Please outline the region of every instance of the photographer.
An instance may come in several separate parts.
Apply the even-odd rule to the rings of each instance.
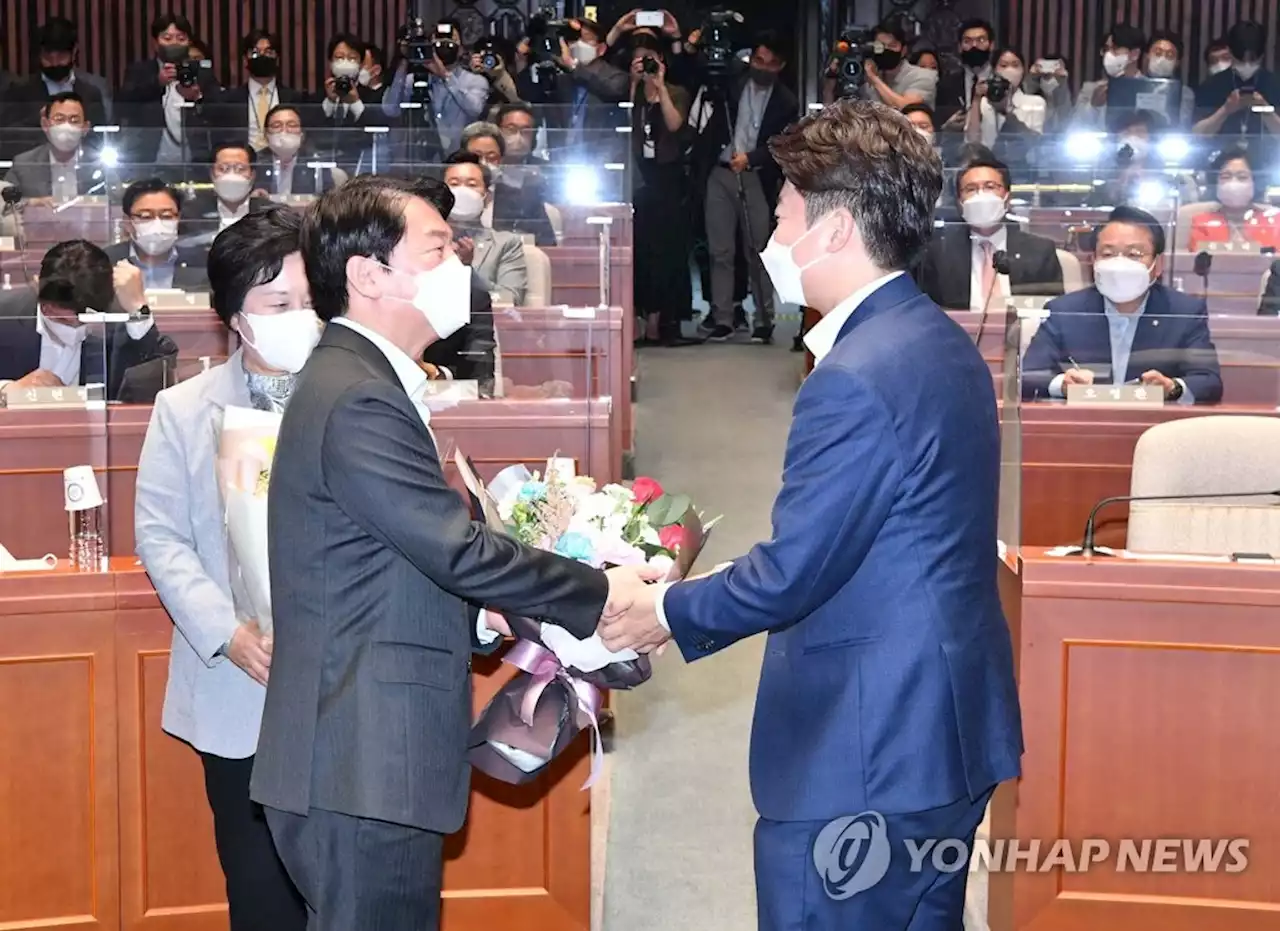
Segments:
[[[865,64],[866,81],[861,91],[865,99],[882,103],[899,110],[910,104],[923,103],[932,107],[935,103],[938,79],[938,72],[910,64],[906,61],[907,37],[900,24],[887,22],[877,27],[874,37],[874,54]]]
[[[770,234],[771,220],[782,178],[766,144],[797,118],[799,105],[795,96],[777,80],[786,63],[786,48],[774,33],[763,33],[756,38],[747,72],[708,78],[699,91],[690,115],[690,124],[698,134],[693,147],[695,182],[705,192],[704,217],[710,264],[710,301],[712,310],[706,337],[714,342],[730,338],[734,324],[734,273],[739,231],[758,289],[752,341],[768,344],[772,339],[774,311],[773,289],[758,257]]]
[[[489,95],[489,81],[464,67],[470,61],[464,54],[457,25],[452,19],[442,19],[429,36],[419,19],[401,29],[400,51],[402,58],[383,99],[383,114],[392,119],[402,118],[402,104],[415,101],[415,93],[425,90],[434,126],[438,133],[442,152],[453,151],[465,126],[481,118]]]
[[[1046,104],[1043,97],[1022,91],[1026,68],[1021,55],[1012,49],[999,50],[994,58],[995,72],[989,79],[979,81],[974,91],[965,124],[965,141],[980,143],[994,150],[998,149],[997,138],[1043,133],[1046,116]]]
[[[506,103],[513,103],[520,100],[515,80],[506,66],[506,62],[513,59],[514,46],[503,48],[511,44],[494,37],[486,37],[478,42],[469,57],[469,67],[472,72],[486,79],[491,87],[486,106],[486,112]]]
[[[313,133],[313,143],[319,141],[319,150],[337,163],[348,175],[353,174],[362,157],[371,144],[368,140],[372,137],[364,131],[365,127],[386,126],[386,119],[377,103],[378,95],[360,84],[361,69],[368,49],[362,40],[348,33],[339,33],[329,41],[325,57],[329,64],[329,73],[324,82],[321,110],[325,119],[324,134]]]

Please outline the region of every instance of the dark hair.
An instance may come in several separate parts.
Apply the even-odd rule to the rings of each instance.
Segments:
[[[1109,120],[1110,131],[1117,134],[1134,127],[1141,126],[1147,129],[1149,135],[1154,135],[1164,132],[1168,127],[1168,121],[1165,116],[1154,111],[1142,109],[1130,111],[1119,111],[1116,116]]]
[[[905,47],[909,44],[909,40],[908,35],[901,22],[895,18],[888,18],[879,23],[874,30],[874,35],[890,35]]]
[[[1023,54],[1018,50],[1009,46],[1005,46],[995,50],[991,57],[991,63],[993,70],[998,64],[1000,58],[1006,54],[1011,54],[1017,57],[1024,70],[1024,79],[1028,67],[1027,60]],[[1014,90],[1020,89],[1015,86]]]
[[[475,165],[480,168],[486,189],[490,188],[492,184],[492,171],[488,165],[484,164],[480,157],[469,151],[458,150],[451,154],[445,161],[446,168],[451,165],[468,164]]]
[[[180,210],[183,204],[183,198],[178,190],[161,178],[151,177],[132,182],[125,190],[122,199],[122,209],[126,216],[131,215],[133,207],[137,200],[146,195],[162,193],[167,194],[174,201],[175,207]]]
[[[386,70],[386,59],[384,50],[379,46],[375,44],[367,44],[366,51],[374,63],[384,70]]]
[[[789,59],[789,49],[788,45],[775,30],[765,29],[756,34],[752,43],[753,50],[763,47],[784,63]]]
[[[1006,191],[1010,191],[1012,187],[1012,177],[1009,167],[990,153],[976,154],[965,162],[956,170],[955,179],[956,194],[958,199],[963,182],[964,176],[970,171],[978,169],[990,169],[998,172]]]
[[[379,175],[358,175],[339,187],[323,192],[304,216],[300,239],[315,311],[325,322],[344,315],[348,310],[347,262],[354,256],[368,256],[384,264],[389,263],[391,253],[405,235],[404,202],[417,196],[431,203],[444,215],[453,207],[453,195],[441,181],[427,178],[401,178]]]
[[[156,39],[171,27],[175,28],[191,38],[193,32],[190,21],[182,14],[170,11],[156,16],[151,23],[150,32],[152,38]]]
[[[1119,206],[1113,210],[1103,225],[1097,229],[1099,233],[1108,226],[1117,223],[1129,225],[1146,227],[1152,237],[1154,250],[1157,256],[1164,254],[1166,247],[1166,232],[1157,218],[1148,212],[1132,206]]]
[[[220,232],[214,240],[207,257],[207,275],[211,291],[211,303],[219,318],[229,327],[232,319],[243,307],[246,296],[252,288],[273,280],[279,275],[285,258],[300,250],[301,213],[288,207],[274,205],[265,209],[251,212],[239,221]]]
[[[1168,30],[1157,30],[1149,37],[1144,50],[1145,53],[1149,53],[1156,43],[1162,41],[1166,41],[1170,43],[1174,46],[1178,59],[1181,60],[1184,56],[1185,47],[1181,37],[1175,32]]]
[[[87,113],[83,98],[76,91],[63,91],[48,97],[42,109],[42,114],[47,117],[55,105],[63,102],[76,103],[81,107],[82,113]]]
[[[270,48],[278,53],[280,49],[279,39],[275,34],[265,29],[257,28],[252,30],[241,40],[240,49],[242,57],[248,57],[260,41],[267,40]]]
[[[79,313],[88,310],[107,312],[114,298],[113,267],[110,259],[102,248],[86,240],[79,239],[57,243],[45,253],[40,265],[37,297],[39,301],[57,305]]]
[[[995,30],[993,25],[987,20],[980,18],[971,18],[962,22],[957,30],[957,44],[963,37],[965,32],[975,29],[982,28],[986,33],[989,41],[995,42]]]
[[[216,161],[218,154],[225,150],[231,149],[235,149],[246,152],[250,166],[256,165],[257,159],[257,153],[249,143],[238,139],[236,140],[223,140],[214,145],[211,154],[211,163]],[[284,106],[285,110],[291,108]]]
[[[339,32],[330,39],[326,48],[326,62],[332,59],[338,45],[345,44],[357,53],[362,60],[369,45],[353,34],[345,32]]]
[[[499,107],[495,113],[493,121],[495,125],[501,126],[503,119],[512,113],[518,112],[527,114],[533,121],[534,128],[538,127],[538,120],[535,112],[531,105],[522,101],[505,103]]]
[[[78,34],[77,27],[68,18],[58,16],[48,18],[37,32],[36,41],[37,48],[42,51],[72,52],[78,44]]]
[[[1244,60],[1245,56],[1251,53],[1258,58],[1262,58],[1267,47],[1266,31],[1262,25],[1254,21],[1243,20],[1234,24],[1228,31],[1226,35],[1226,42],[1236,60]]]
[[[868,101],[842,100],[802,119],[769,141],[769,149],[784,175],[803,197],[809,224],[839,207],[849,210],[871,260],[881,269],[896,270],[912,267],[926,247],[933,228],[933,212],[943,186],[942,165],[939,155],[901,113]]]
[[[1122,48],[1128,50],[1144,50],[1147,46],[1145,35],[1140,28],[1126,23],[1117,23],[1104,36],[1104,41],[1108,35],[1112,40],[1112,44],[1117,48]]]
[[[1212,53],[1223,50],[1231,51],[1230,45],[1225,37],[1221,36],[1211,40],[1205,48],[1203,59],[1206,64],[1210,62]]]
[[[303,106],[299,104],[281,103],[272,107],[265,115],[263,122],[264,127],[270,123],[276,114],[283,112],[291,112],[298,116],[300,124],[302,122],[305,130],[305,123],[303,120]],[[255,160],[251,155],[251,164]],[[244,147],[237,143],[236,147]],[[221,145],[219,148],[226,147]]]
[[[908,57],[908,63],[915,65],[919,65],[920,59],[925,55],[929,55],[933,56],[936,62],[941,66],[941,57],[935,49],[929,46],[926,46],[914,49]]]
[[[1257,172],[1255,165],[1256,157],[1250,154],[1249,150],[1243,146],[1231,146],[1217,153],[1211,161],[1209,165],[1211,171],[1216,173],[1221,171],[1227,163],[1236,160],[1244,160],[1249,166],[1251,171]]]
[[[931,123],[936,126],[936,120],[934,110],[928,105],[921,102],[916,102],[904,106],[901,111],[904,116],[914,113],[923,113],[929,117]]]

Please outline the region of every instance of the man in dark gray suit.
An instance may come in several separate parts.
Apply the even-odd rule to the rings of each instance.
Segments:
[[[464,824],[470,781],[465,755],[471,718],[470,653],[489,650],[506,623],[478,606],[556,622],[580,638],[592,636],[599,618],[636,603],[645,588],[638,569],[601,571],[520,545],[474,521],[462,499],[446,482],[421,396],[427,378],[417,364],[426,346],[457,331],[470,317],[471,273],[454,255],[450,228],[431,201],[440,199],[439,183],[361,176],[321,196],[303,223],[302,247],[315,310],[329,325],[300,378],[283,419],[271,478],[269,544],[274,633],[272,667],[250,793],[263,806],[281,858],[309,907],[311,931],[424,931],[438,927],[444,837]]]
[[[91,128],[84,102],[79,94],[68,91],[50,97],[40,110],[39,123],[46,141],[14,156],[4,180],[17,187],[26,200],[53,198],[60,202],[87,195],[105,196],[110,194],[113,181],[100,163],[95,150],[82,144]]]

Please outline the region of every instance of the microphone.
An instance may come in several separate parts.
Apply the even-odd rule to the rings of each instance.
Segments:
[[[1203,288],[1203,296],[1208,297],[1208,276],[1212,266],[1213,260],[1213,255],[1206,251],[1201,251],[1195,256],[1193,266],[1193,273],[1202,278]]]
[[[1091,511],[1086,522],[1079,555],[1089,557],[1108,554],[1098,553],[1095,548],[1096,519],[1099,512],[1110,504],[1131,502],[1167,501],[1236,498],[1261,497],[1280,497],[1280,489],[1266,491],[1250,491],[1195,494],[1137,496],[1131,495],[1106,497],[1097,502]]]
[[[27,263],[27,246],[23,221],[21,215],[24,197],[20,188],[15,184],[10,184],[0,191],[0,200],[5,205],[0,211],[0,215],[7,214],[14,216],[15,230],[15,243],[19,251],[23,276],[26,283],[30,283],[31,278]]]
[[[980,345],[988,318],[989,303],[999,282],[1000,275],[1010,275],[1010,265],[1007,254],[1004,250],[997,250],[992,257],[992,265],[996,272],[991,284],[987,291],[982,308],[982,314],[978,331],[974,345],[980,349]]]

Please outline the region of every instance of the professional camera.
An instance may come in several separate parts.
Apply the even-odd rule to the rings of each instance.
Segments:
[[[655,75],[659,73],[659,64],[658,60],[651,57],[645,57],[642,61],[642,67],[643,73],[650,75]]]
[[[200,62],[189,58],[177,64],[176,75],[177,84],[182,87],[196,87],[199,81],[200,63]]]
[[[738,12],[722,8],[716,8],[711,11],[702,25],[696,48],[700,63],[710,77],[728,73],[732,69],[735,59],[734,27],[744,22],[743,16]]]
[[[340,99],[348,96],[355,87],[357,83],[356,79],[345,77],[335,77],[334,82],[335,92]]]
[[[997,73],[992,75],[987,82],[986,100],[994,107],[1003,103],[1009,96],[1012,91],[1012,85],[1007,79]]]
[[[843,32],[835,44],[828,69],[828,74],[836,80],[836,95],[841,98],[850,98],[858,95],[866,81],[866,62],[875,55],[874,30],[855,27]]]
[[[404,48],[405,60],[410,70],[416,73],[424,71],[432,56],[432,43],[430,34],[421,17],[411,16],[398,31],[398,39]]]
[[[430,43],[431,52],[447,67],[451,67],[459,60],[461,53],[461,46],[454,38],[454,27],[448,23],[438,23]]]
[[[578,31],[577,23],[573,21],[557,19],[554,9],[545,7],[529,19],[527,30],[530,64],[534,67],[545,68],[556,65],[561,55],[560,40],[572,41]]]

